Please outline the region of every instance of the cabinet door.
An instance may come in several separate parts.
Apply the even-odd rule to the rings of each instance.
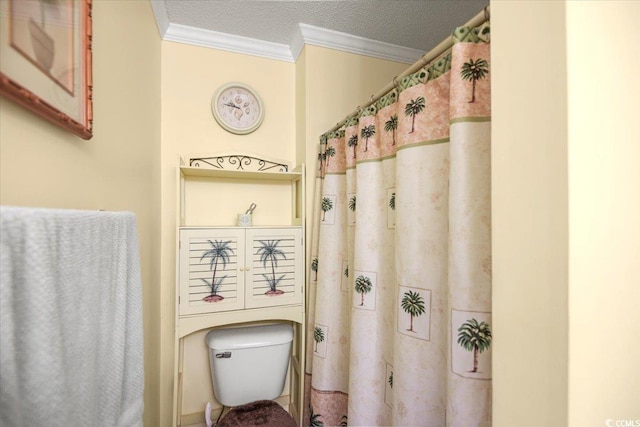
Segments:
[[[246,270],[245,303],[246,308],[266,307],[298,304],[302,304],[304,282],[303,259],[303,246],[301,228],[263,229],[252,229],[247,229],[247,236],[246,265],[250,267]]]
[[[244,309],[244,272],[239,272],[239,261],[244,260],[244,230],[230,229],[204,228],[200,229],[180,229],[179,284],[180,288],[179,315],[199,314]]]

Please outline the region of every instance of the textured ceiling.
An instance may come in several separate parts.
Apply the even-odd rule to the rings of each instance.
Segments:
[[[353,0],[343,1],[283,0],[279,1],[245,0],[164,0],[168,19],[172,23],[286,45],[290,45],[294,39],[301,23],[401,46],[427,51],[449,36],[455,27],[463,24],[489,4],[489,0]]]

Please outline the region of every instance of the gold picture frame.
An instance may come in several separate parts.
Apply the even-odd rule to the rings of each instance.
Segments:
[[[92,71],[92,15],[92,0],[0,0],[0,94],[49,121],[87,141],[93,134]]]

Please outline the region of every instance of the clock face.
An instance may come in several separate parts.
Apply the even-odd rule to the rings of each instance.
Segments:
[[[257,94],[251,89],[243,84],[233,83],[222,87],[217,91],[212,100],[212,111],[215,118],[221,126],[232,133],[241,134],[246,134],[252,132],[258,128],[263,120],[264,112],[261,100]]]

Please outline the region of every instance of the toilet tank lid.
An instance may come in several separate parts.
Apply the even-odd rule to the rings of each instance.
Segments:
[[[272,324],[266,325],[243,327],[221,328],[210,330],[205,337],[205,341],[209,348],[216,350],[228,350],[270,346],[288,343],[293,340],[293,329],[291,324]]]

